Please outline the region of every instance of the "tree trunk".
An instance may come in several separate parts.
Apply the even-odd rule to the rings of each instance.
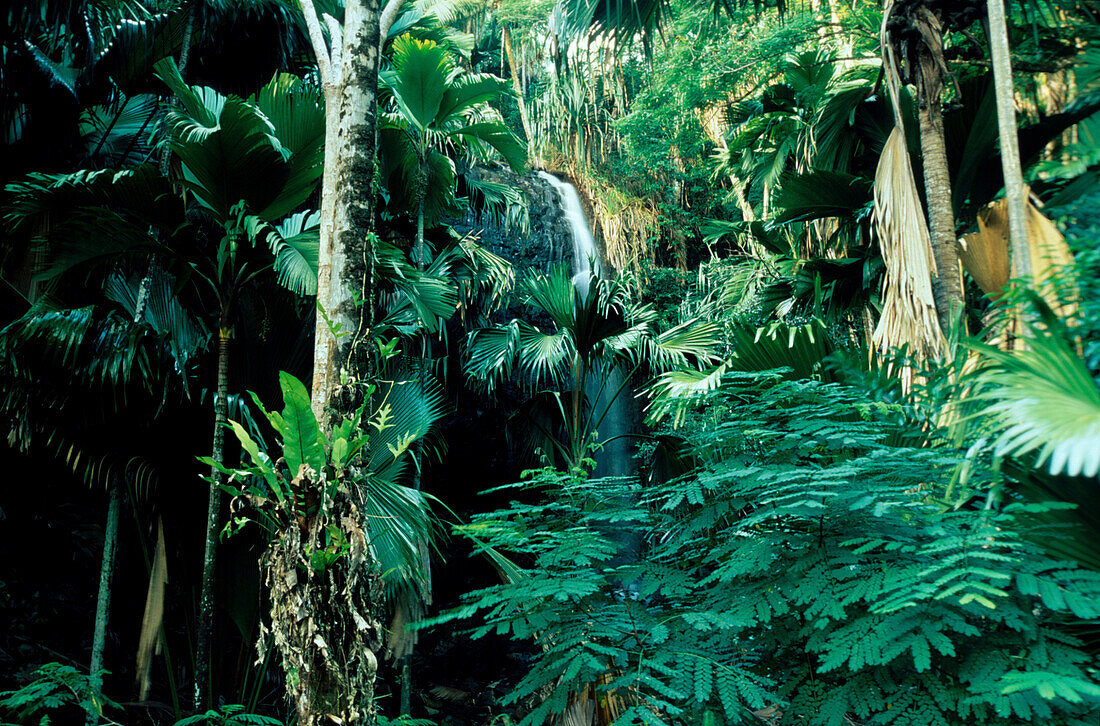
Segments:
[[[426,269],[426,258],[424,232],[425,223],[424,214],[425,172],[423,160],[420,165],[419,176],[418,205],[416,243],[417,253],[417,268],[421,273]],[[422,330],[419,336],[419,345],[417,375],[417,384],[422,399],[424,396],[427,371],[428,340],[426,331]],[[413,480],[413,488],[419,491],[421,487],[422,455],[422,442],[418,441],[413,444],[411,453],[414,461]]]
[[[958,254],[951,184],[946,152],[942,110],[943,73],[942,32],[938,19],[926,9],[920,8],[913,19],[920,29],[924,42],[920,43],[915,71],[924,177],[933,254],[937,268],[933,280],[933,292],[940,324],[945,333],[951,328],[953,319],[962,312],[964,301]]]
[[[1008,213],[1012,273],[1014,277],[1027,278],[1032,275],[1027,222],[1027,200],[1023,177],[1018,143],[1011,62],[1009,49],[1005,11],[1003,0],[988,0],[989,31],[997,109],[998,131]]]
[[[318,267],[317,315],[311,406],[324,431],[345,413],[354,412],[364,397],[364,386],[373,376],[369,335],[375,197],[377,88],[383,20],[391,21],[403,0],[390,0],[384,12],[378,0],[347,0],[342,32],[335,20],[326,16],[332,47],[327,44],[312,0],[300,0],[322,83],[326,107],[325,167],[322,183],[322,211]],[[288,691],[295,701],[300,725],[309,726],[336,718],[338,723],[373,722],[374,679],[377,671],[376,640],[372,634],[381,632],[375,618],[377,602],[370,593],[380,589],[380,578],[363,563],[346,562],[335,571],[350,579],[338,592],[308,577],[291,586],[279,580],[276,563],[283,560],[287,573],[298,567],[303,551],[293,528],[282,533],[273,546],[265,567],[273,599],[272,626],[276,633],[298,633],[304,624],[295,613],[279,607],[277,595],[284,586],[297,591],[322,616],[322,606],[338,609],[356,628],[341,628],[339,623],[317,623],[328,632],[325,649],[317,646],[314,636],[279,643],[284,665],[309,663],[313,671],[297,683],[287,682]],[[370,523],[359,521],[356,526],[368,532]],[[347,516],[359,517],[357,509],[347,509]]]
[[[502,28],[502,43],[507,60],[514,89],[516,96],[522,124],[526,138],[528,149],[532,148],[534,140],[526,106],[524,93],[520,81],[509,29],[505,24]]]
[[[369,298],[375,187],[375,133],[380,33],[378,0],[358,0],[346,4],[342,47],[335,49],[325,64],[328,72],[323,74],[326,106],[326,153],[322,192],[322,223],[319,255],[318,314],[312,395],[313,410],[324,427],[338,411],[354,410],[361,395],[361,384],[369,377],[368,312],[365,302]],[[330,329],[325,317],[339,327],[338,338]],[[308,16],[313,10],[311,2],[302,4]]]
[[[197,639],[194,693],[194,706],[196,710],[204,710],[207,706],[211,683],[211,647],[214,625],[214,591],[216,564],[216,551],[221,525],[221,485],[224,479],[216,467],[212,467],[208,495],[208,505]],[[214,427],[212,441],[212,457],[215,462],[224,466],[224,435],[228,417],[228,349],[231,331],[223,313],[219,329]]]
[[[118,483],[110,485],[109,503],[105,528],[100,577],[96,609],[90,664],[90,673],[92,685],[98,690],[102,688],[102,679],[99,672],[103,669],[106,628],[109,617],[111,594],[111,587],[115,566],[121,494]],[[87,717],[87,726],[95,726],[99,719],[97,714],[89,713]]]

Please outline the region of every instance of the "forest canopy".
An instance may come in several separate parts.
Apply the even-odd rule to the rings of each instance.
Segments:
[[[1100,6],[1090,0],[45,0],[12,3],[0,39],[3,248],[0,252],[0,552],[0,724],[287,726],[378,723],[411,726],[1096,725],[1100,708]]]

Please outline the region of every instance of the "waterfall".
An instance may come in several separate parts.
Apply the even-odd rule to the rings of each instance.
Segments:
[[[630,405],[632,390],[626,380],[623,371],[616,367],[606,372],[606,377],[592,376],[587,383],[585,393],[591,412],[598,424],[599,440],[604,446],[596,455],[596,468],[594,475],[598,477],[615,477],[630,476],[635,473],[632,446],[626,435],[631,432],[632,416]],[[577,190],[573,185],[541,170],[538,174],[557,191],[563,213],[570,227],[574,254],[574,286],[583,297],[587,295],[591,273],[595,271],[597,278],[601,270],[599,255]]]
[[[574,259],[574,285],[583,295],[587,295],[587,289],[594,263],[596,276],[600,275],[599,257],[588,221],[585,215],[578,191],[574,186],[544,171],[539,171],[539,176],[549,183],[557,192],[561,203],[561,207],[572,232]]]

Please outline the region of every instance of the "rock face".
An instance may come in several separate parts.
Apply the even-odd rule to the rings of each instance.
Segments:
[[[525,229],[506,229],[471,211],[451,225],[460,234],[476,233],[482,246],[513,263],[518,276],[535,267],[546,272],[555,264],[563,262],[571,266],[573,261],[572,232],[561,207],[557,192],[534,171],[518,175],[506,169],[479,169],[479,175],[485,180],[500,183],[521,191],[528,201],[528,223]]]

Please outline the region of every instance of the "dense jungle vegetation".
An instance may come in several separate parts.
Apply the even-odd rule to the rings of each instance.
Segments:
[[[1092,0],[27,0],[10,3],[0,43],[3,245],[0,262],[0,724],[277,726],[369,723],[432,726],[1100,724],[1100,2]]]

